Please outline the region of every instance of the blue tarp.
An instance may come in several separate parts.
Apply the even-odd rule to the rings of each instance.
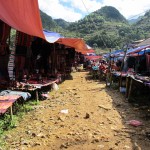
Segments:
[[[139,52],[149,47],[149,45],[145,45],[147,46],[142,46],[134,49],[130,49],[127,51],[127,55],[131,53],[134,53]]]
[[[110,55],[114,57],[117,56],[122,56],[124,54],[124,50],[116,50],[110,53],[108,53],[104,55],[102,56],[106,58],[110,57]]]
[[[23,99],[26,100],[30,98],[31,98],[31,94],[27,92],[14,91],[8,90],[4,90],[0,92],[0,96],[13,95],[17,95],[22,96]]]
[[[124,50],[116,50],[112,52],[110,53],[112,54],[118,54],[124,52]]]
[[[146,52],[143,51],[149,52],[150,50],[149,46],[150,47],[149,45],[145,45],[147,46],[143,46],[136,48],[127,50],[127,55],[131,56],[130,55],[130,54],[134,53],[137,54],[142,55]],[[117,57],[121,56],[120,57],[124,55],[123,52],[125,51],[121,50],[117,50],[110,53],[106,53],[108,54],[102,55],[106,58],[109,58],[111,56],[109,55],[116,57],[114,56],[119,56]]]
[[[45,30],[43,30],[43,32],[47,41],[50,43],[53,43],[57,41],[58,39],[64,37],[62,35],[56,32]]]
[[[137,54],[142,55],[146,54],[144,53],[149,53],[150,51],[150,49],[145,49],[147,50],[143,50],[137,53]]]

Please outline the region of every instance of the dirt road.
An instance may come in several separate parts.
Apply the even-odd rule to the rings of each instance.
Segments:
[[[137,107],[137,105],[132,105],[127,102],[122,94],[121,94],[116,90],[106,88],[103,82],[94,81],[89,79],[86,72],[78,72],[73,74],[73,80],[67,80],[59,85],[59,90],[54,92],[54,91],[50,93],[50,99],[43,101],[41,101],[39,105],[34,107],[34,110],[25,115],[24,118],[16,128],[10,131],[4,139],[6,141],[7,145],[6,149],[17,150],[60,150],[58,149],[79,150],[150,150],[150,121],[145,112],[143,107]],[[128,124],[129,120],[138,120],[142,122],[142,126],[135,127]]]

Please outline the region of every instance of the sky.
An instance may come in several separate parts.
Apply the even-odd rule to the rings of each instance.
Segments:
[[[69,22],[74,22],[79,20],[83,18],[90,13],[95,11],[99,9],[104,6],[112,6],[116,8],[126,19],[131,19],[144,14],[144,12],[145,12],[150,9],[150,0],[38,0],[39,4],[39,8],[44,12],[50,16],[54,19],[58,19],[61,18]]]

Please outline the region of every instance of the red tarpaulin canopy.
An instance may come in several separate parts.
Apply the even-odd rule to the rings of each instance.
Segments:
[[[60,38],[57,42],[57,43],[72,47],[76,49],[77,49],[78,52],[81,52],[87,50],[87,47],[84,41],[84,40],[77,38]]]
[[[88,49],[90,50],[86,50],[81,53],[84,54],[86,55],[88,53],[95,53],[95,50],[93,49]]]
[[[45,39],[45,37],[43,33],[42,26],[42,25],[39,12],[38,1],[36,0],[0,0],[0,19],[9,25],[17,30],[21,31],[30,35],[36,36]]]
[[[89,60],[94,60],[102,58],[102,56],[85,56],[85,58],[87,58]]]

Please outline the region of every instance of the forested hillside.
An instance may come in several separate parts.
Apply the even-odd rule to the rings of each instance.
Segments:
[[[62,34],[63,36],[68,37],[79,37],[77,36],[79,35],[74,32],[67,30],[67,26],[68,27],[70,23],[69,23],[62,19],[51,19],[53,18],[40,10],[40,14],[42,22],[43,28],[44,29],[51,31],[57,32]]]
[[[42,22],[43,28],[49,30],[56,28],[57,26],[56,22],[53,20],[51,16],[49,16],[45,13],[40,10],[40,14]]]
[[[77,21],[79,22],[73,23],[71,24],[68,29],[71,31],[76,31],[76,33],[80,33],[80,36],[86,40],[91,46],[103,47],[104,48],[109,47],[114,47],[118,46],[121,47],[124,40],[124,37],[122,38],[120,34],[122,31],[122,29],[125,29],[130,28],[130,27],[126,19],[120,14],[118,10],[113,7],[109,6],[106,6],[90,14],[81,20]]]
[[[41,16],[42,20],[43,28],[53,31],[58,32],[67,37],[79,37],[84,39],[90,46],[95,47],[104,48],[102,49],[109,48],[118,48],[116,49],[122,48],[124,44],[129,43],[135,40],[138,40],[150,37],[149,31],[150,29],[150,11],[146,13],[143,17],[140,17],[140,20],[136,22],[138,23],[132,24],[134,25],[130,24],[129,23],[125,18],[116,8],[109,6],[105,6],[98,10],[92,13],[91,13],[84,18],[78,21],[79,22],[69,23],[62,19],[53,19],[49,16],[41,11]]]
[[[139,30],[144,33],[147,37],[150,37],[150,10],[146,12],[144,16],[140,18],[140,20],[136,22],[133,26],[134,26]]]
[[[71,23],[68,22],[62,19],[54,19],[54,20],[57,24],[58,25],[64,29],[68,29],[67,28]]]

